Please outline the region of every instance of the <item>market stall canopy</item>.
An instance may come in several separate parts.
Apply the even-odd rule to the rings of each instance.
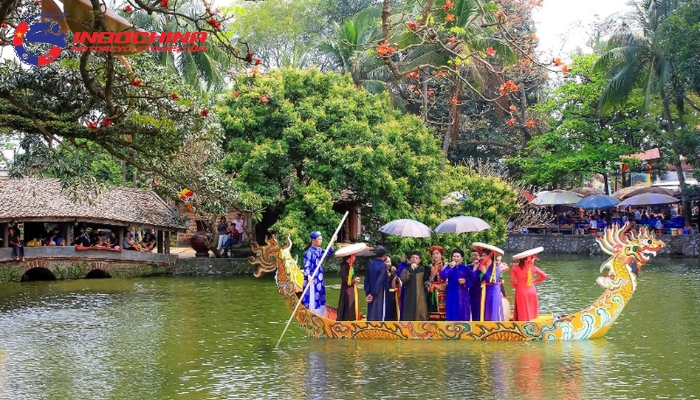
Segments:
[[[633,186],[629,187],[623,188],[613,193],[611,196],[619,199],[623,200],[636,195],[647,193],[655,193],[659,194],[672,195],[672,191],[659,187],[644,187]]]
[[[531,202],[531,204],[539,206],[569,205],[574,204],[580,200],[583,197],[577,193],[569,191],[563,190],[553,190],[551,191],[545,191],[538,194]]]
[[[680,202],[680,200],[672,196],[667,195],[663,194],[651,193],[645,193],[643,194],[635,195],[625,200],[618,204],[619,207],[628,206],[642,206],[664,204],[668,204]]]
[[[601,194],[602,195],[595,195],[586,197],[578,201],[573,207],[579,207],[585,210],[599,210],[603,209],[614,208],[620,201],[619,199],[609,196]]]

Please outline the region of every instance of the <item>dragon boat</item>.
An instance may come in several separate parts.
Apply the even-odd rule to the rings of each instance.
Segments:
[[[296,308],[302,288],[302,273],[290,252],[292,244],[288,237],[286,243],[278,243],[273,237],[268,240],[266,246],[253,245],[254,256],[248,257],[251,264],[258,265],[254,274],[257,278],[276,269],[276,281],[278,289],[290,311],[296,310],[294,318],[299,326],[311,337],[322,339],[412,339],[435,340],[488,340],[511,341],[560,340],[581,340],[602,337],[613,325],[636,290],[638,277],[642,266],[664,246],[663,242],[655,238],[654,231],[644,228],[633,231],[627,223],[623,226],[614,225],[606,229],[603,235],[595,239],[603,251],[610,256],[600,267],[601,275],[595,280],[604,292],[593,304],[581,311],[567,315],[553,315],[541,316],[531,321],[389,321],[377,322],[361,320],[355,321],[335,321],[332,317],[336,313],[332,307],[327,306],[331,318],[314,313],[302,305]]]

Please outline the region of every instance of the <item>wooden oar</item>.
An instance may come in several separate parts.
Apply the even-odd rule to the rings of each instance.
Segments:
[[[326,248],[321,259],[316,266],[307,284],[288,321],[275,347],[277,349],[281,341],[297,311],[306,293],[313,284],[313,280],[329,251],[334,242],[334,238],[337,238],[337,235],[345,220],[349,213],[347,210],[340,222]]]

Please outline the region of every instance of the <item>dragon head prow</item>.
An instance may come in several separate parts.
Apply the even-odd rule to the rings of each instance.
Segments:
[[[629,221],[625,224],[621,228],[617,223],[605,229],[604,235],[595,239],[601,247],[601,250],[607,254],[611,255],[611,259],[601,265],[601,273],[607,268],[612,269],[615,262],[617,260],[630,267],[637,276],[641,270],[642,265],[646,264],[652,256],[654,256],[665,246],[664,242],[655,238],[654,231],[642,226],[639,230],[632,230]]]

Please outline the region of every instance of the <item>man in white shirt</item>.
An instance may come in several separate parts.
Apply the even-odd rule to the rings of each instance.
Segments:
[[[242,214],[238,213],[236,218],[233,222],[234,227],[235,231],[234,233],[236,241],[236,243],[242,243],[243,238],[244,226],[244,222],[242,218]]]

